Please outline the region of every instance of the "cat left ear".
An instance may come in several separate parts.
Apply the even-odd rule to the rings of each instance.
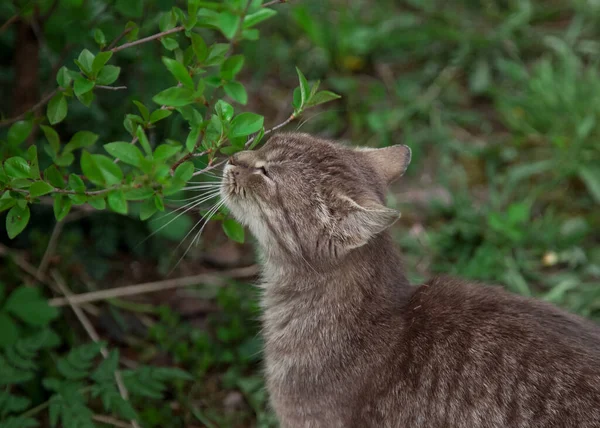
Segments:
[[[367,162],[378,172],[388,185],[403,175],[410,164],[411,158],[411,150],[408,146],[402,145],[395,145],[384,148],[376,149],[360,149],[359,152],[365,157]]]
[[[359,203],[347,197],[343,197],[346,207],[347,213],[341,221],[339,227],[340,240],[345,250],[359,247],[367,243],[369,240],[389,227],[399,219],[400,213],[394,209],[388,208],[378,203],[370,201]]]

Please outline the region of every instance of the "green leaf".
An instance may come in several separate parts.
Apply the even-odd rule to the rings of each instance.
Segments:
[[[159,23],[159,28],[161,32],[164,32],[169,30],[173,28],[177,25],[177,17],[173,11],[171,9],[171,11],[163,13],[160,18]]]
[[[72,205],[72,201],[67,197],[63,195],[54,195],[53,209],[56,220],[59,221],[63,220],[67,216],[70,211]]]
[[[143,222],[144,221],[148,219],[154,215],[157,211],[157,208],[155,203],[153,199],[152,198],[144,201],[143,202],[140,207],[140,218]]]
[[[94,55],[88,50],[84,49],[80,54],[76,63],[85,74],[89,74],[92,72],[94,59],[95,59]]]
[[[165,208],[163,199],[162,197],[158,195],[154,195],[153,199],[156,207],[159,211],[164,211]]]
[[[5,304],[4,309],[5,310],[26,323],[32,326],[39,327],[47,326],[50,322],[59,316],[59,312],[57,308],[49,306],[47,300],[42,296],[38,287],[33,287],[21,286],[11,293]]]
[[[133,102],[138,108],[144,120],[144,121],[148,121],[150,117],[149,111],[147,107],[143,104],[142,103],[135,100]]]
[[[235,55],[226,59],[221,66],[220,75],[222,79],[229,80],[233,80],[236,75],[240,72],[243,67],[244,63],[244,56],[240,55]]]
[[[185,146],[189,153],[193,152],[199,139],[201,131],[201,127],[199,126],[194,126],[190,131],[186,140]]]
[[[126,142],[112,142],[104,145],[105,150],[114,157],[119,159],[123,162],[130,165],[134,166],[139,167],[141,163],[143,158],[143,154],[136,146]]]
[[[194,91],[188,88],[182,87],[172,87],[162,91],[156,95],[151,99],[158,104],[176,107],[182,107],[194,103]]]
[[[194,165],[192,162],[188,161],[183,163],[177,167],[174,173],[174,178],[180,179],[181,180],[185,182],[189,181],[192,177],[194,172]]]
[[[47,117],[51,125],[54,125],[61,122],[67,115],[67,102],[65,98],[62,93],[57,93],[50,101],[47,108]]]
[[[121,214],[126,215],[128,211],[128,206],[123,191],[118,190],[108,193],[107,199],[109,207],[115,212]]]
[[[293,108],[294,106],[295,112],[297,112],[301,111],[302,103],[302,98],[301,91],[300,87],[296,87],[293,92],[293,97],[292,104]]]
[[[277,11],[273,9],[267,8],[262,8],[256,12],[248,15],[244,18],[244,22],[243,24],[244,28],[249,28],[256,25],[261,22],[270,18],[276,15]]]
[[[139,141],[147,155],[152,156],[152,150],[150,144],[146,135],[142,127],[138,127],[136,132],[136,136],[137,136]]]
[[[93,101],[95,97],[93,91],[89,91],[85,93],[80,95],[77,95],[78,100],[84,105],[87,107],[89,107]]]
[[[309,97],[310,92],[310,88],[307,79],[298,67],[296,67],[296,69],[299,79],[300,86],[301,102],[301,107],[303,107],[308,99]]]
[[[243,226],[239,224],[236,220],[229,218],[224,220],[222,225],[225,232],[227,236],[231,239],[236,242],[243,243],[245,239],[245,234]]]
[[[239,18],[234,14],[228,11],[224,11],[219,14],[215,23],[214,23],[228,40],[231,40],[234,36],[237,30],[239,23]]]
[[[110,59],[112,56],[112,52],[108,51],[106,52],[101,52],[97,54],[93,61],[92,66],[92,73],[95,75],[101,70]]]
[[[34,179],[39,179],[40,175],[38,159],[37,152],[37,146],[31,145],[27,151],[27,159],[29,160],[30,170],[30,177]]]
[[[261,141],[265,134],[265,130],[264,127],[263,127],[254,138],[254,139],[251,144],[248,148],[250,150],[254,149]]]
[[[113,160],[103,155],[92,155],[93,160],[100,171],[104,179],[104,183],[109,186],[117,184],[123,179],[123,174],[119,166],[113,162]]]
[[[30,218],[30,211],[28,206],[26,204],[25,208],[21,208],[17,204],[10,209],[6,218],[6,227],[7,233],[10,239],[14,239],[18,235],[24,230],[28,223]]]
[[[67,67],[63,66],[64,67],[61,67],[57,73],[57,82],[62,88],[66,88],[69,87],[72,81],[72,78]]]
[[[33,120],[23,120],[15,123],[9,128],[7,137],[8,143],[14,146],[23,143],[30,134],[33,128]]]
[[[87,93],[93,89],[95,85],[95,82],[81,76],[78,76],[78,77],[74,79],[74,91],[75,95],[79,97],[80,96]]]
[[[234,81],[228,82],[223,87],[226,94],[234,100],[243,105],[246,105],[248,100],[248,96],[246,91],[244,87],[241,83]]]
[[[231,121],[234,114],[234,110],[233,106],[222,100],[218,100],[215,106],[215,110],[218,116],[222,121],[227,122]]]
[[[84,181],[77,175],[73,173],[69,175],[69,181],[68,179],[69,186],[71,189],[77,192],[81,192],[82,193],[86,191],[86,187]]]
[[[191,32],[192,47],[194,52],[197,58],[199,63],[201,63],[207,58],[208,54],[208,48],[202,37],[199,34]]]
[[[111,65],[105,65],[100,71],[96,79],[96,83],[99,85],[109,85],[113,83],[118,79],[120,72],[120,67],[115,66]]]
[[[167,57],[163,57],[162,60],[165,65],[169,71],[175,78],[178,81],[188,88],[194,89],[194,82],[185,66],[179,62],[173,59]]]
[[[143,13],[143,0],[117,0],[115,7],[120,13],[129,18],[140,18]]]
[[[97,210],[104,210],[106,207],[106,202],[104,198],[102,197],[96,197],[94,198],[88,198],[88,204]]]
[[[156,109],[150,116],[150,123],[155,123],[171,115],[172,111],[171,110],[163,109]]]
[[[596,167],[585,167],[580,170],[579,175],[581,179],[585,184],[590,194],[596,203],[600,204],[600,168]]]
[[[19,332],[18,328],[16,324],[13,320],[8,314],[4,312],[0,312],[0,349],[10,346],[15,344],[19,338]],[[20,427],[15,425],[15,428]]]
[[[188,0],[188,20],[186,21],[184,26],[186,30],[189,30],[194,27],[198,19],[198,11],[200,4],[200,0]]]
[[[106,46],[107,41],[105,35],[101,29],[97,28],[96,28],[94,32],[94,39],[97,44],[101,46],[99,47],[104,47],[105,44]]]
[[[162,144],[157,147],[154,151],[154,159],[159,161],[168,159],[175,155],[181,151],[181,147],[168,145],[166,144]]]
[[[97,166],[91,154],[87,151],[83,151],[81,156],[80,165],[83,173],[88,180],[95,184],[100,185],[106,184],[104,178],[100,170]]]
[[[328,91],[322,91],[315,94],[311,97],[306,105],[309,106],[314,106],[328,102],[332,100],[338,99],[342,97],[341,96],[332,92]]]
[[[65,187],[65,182],[63,176],[53,164],[44,171],[44,179],[54,186],[61,189]]]
[[[214,43],[209,49],[208,55],[204,63],[205,66],[210,66],[220,64],[225,60],[225,55],[229,49],[229,44],[221,43]]]
[[[88,131],[80,131],[75,133],[68,144],[66,144],[63,150],[63,153],[70,153],[77,149],[90,147],[94,145],[98,139],[98,135]]]
[[[246,136],[258,131],[263,127],[264,117],[253,113],[242,113],[234,118],[231,124],[231,129],[229,135],[230,138],[234,138]]]
[[[12,157],[7,159],[4,163],[4,170],[7,175],[12,178],[31,178],[31,168],[27,161],[21,157]]]
[[[162,44],[167,50],[172,51],[180,47],[177,41],[174,37],[164,37],[160,39],[161,44]]]
[[[57,133],[53,128],[43,125],[41,125],[41,128],[44,133],[47,140],[54,153],[57,153],[60,149],[60,139]]]
[[[0,212],[2,212],[10,208],[15,205],[16,201],[14,198],[12,198],[9,192],[4,192],[0,197]]]
[[[42,181],[37,182],[33,183],[29,189],[30,195],[33,198],[38,197],[49,193],[53,191],[54,187],[47,183]]]

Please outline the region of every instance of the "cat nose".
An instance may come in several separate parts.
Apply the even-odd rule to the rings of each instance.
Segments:
[[[257,160],[255,152],[251,151],[242,151],[235,154],[229,158],[229,164],[235,166],[239,166],[249,168],[253,168]]]

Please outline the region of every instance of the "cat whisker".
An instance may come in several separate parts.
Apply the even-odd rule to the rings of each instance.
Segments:
[[[213,192],[209,194],[199,195],[187,199],[179,200],[181,202],[185,202],[189,200],[193,201],[179,207],[178,207],[165,214],[162,216],[155,218],[149,221],[154,221],[159,220],[164,217],[170,215],[174,212],[176,212],[186,208],[193,204],[197,202],[203,202],[219,195],[220,192]]]
[[[216,213],[225,203],[226,199],[224,199],[213,206],[188,232],[178,245],[176,251],[187,238],[196,228],[199,225],[204,221],[204,223],[198,232],[188,246],[183,254],[172,269],[171,272],[180,264],[183,259],[187,254],[191,248],[200,237],[204,229],[210,220]]]
[[[192,203],[185,205],[189,207],[177,215],[158,229],[153,232],[148,236],[141,241],[136,247],[142,244],[155,235],[174,221],[191,210],[200,205],[207,200],[217,195],[212,195],[214,196],[202,198],[198,201],[193,201]],[[180,209],[178,209],[166,214],[159,218],[163,218],[174,213]],[[153,220],[158,220],[157,218]],[[186,207],[182,207],[182,209]]]

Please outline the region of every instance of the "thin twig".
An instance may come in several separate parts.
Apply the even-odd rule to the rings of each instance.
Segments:
[[[264,135],[267,135],[285,126],[290,123],[298,117],[297,115],[293,114],[292,114],[283,122],[277,125],[270,129],[265,131]],[[245,147],[249,147],[255,139],[257,135],[255,135],[246,142]]]
[[[276,4],[280,4],[287,3],[288,0],[272,0],[262,5],[263,8],[271,6]]]
[[[0,34],[2,33],[9,27],[19,19],[19,15],[14,15],[5,22],[0,28]]]
[[[59,237],[62,231],[64,224],[64,219],[56,223],[52,233],[47,247],[45,251],[37,271],[37,277],[43,279],[44,279],[50,258],[52,255],[56,246]]]
[[[225,283],[225,278],[246,278],[254,276],[259,272],[257,266],[253,265],[248,267],[234,269],[222,272],[207,274],[201,274],[193,276],[164,280],[155,282],[145,283],[97,291],[84,293],[67,298],[55,298],[48,301],[51,306],[58,307],[68,305],[79,305],[86,303],[110,299],[112,298],[130,296],[195,285],[202,283],[209,283],[213,285],[221,285]]]
[[[68,288],[64,280],[57,270],[52,270],[52,276],[57,285],[65,296],[76,316],[92,340],[97,343],[100,342],[100,338],[94,327],[85,314],[82,309],[71,302],[72,293]],[[116,383],[121,396],[124,400],[128,400],[128,392],[121,375],[117,369],[114,374]],[[109,352],[104,345],[101,349],[101,353],[106,360],[109,356]],[[130,420],[132,428],[140,428],[139,424],[134,420]]]
[[[227,162],[227,159],[225,159],[221,161],[212,165],[209,165],[205,168],[201,170],[197,171],[192,174],[192,176],[196,176],[201,175],[207,172],[217,168]]]
[[[110,50],[114,48],[121,39],[126,35],[132,31],[132,30],[131,26],[130,28],[127,28],[114,39],[106,49],[106,50]]]
[[[115,53],[130,47],[145,43],[174,33],[180,32],[185,30],[184,26],[180,26],[160,33],[158,33],[148,37],[137,40],[132,42],[126,43],[117,47],[110,49],[110,53],[111,52]]]
[[[128,428],[131,426],[130,425],[124,422],[109,416],[101,415],[93,415],[92,418],[94,420],[101,423],[111,425],[115,427],[124,428]]]
[[[37,111],[39,109],[49,102],[58,92],[60,88],[57,88],[52,91],[46,95],[37,103],[32,107],[26,111],[12,118],[6,119],[0,121],[0,127],[8,126],[16,122],[25,118],[27,114]]]
[[[63,189],[55,188],[50,193],[68,194],[73,195],[81,195],[92,196],[104,194],[120,188],[120,186],[114,186],[109,188],[95,191],[85,191],[83,192],[67,190]],[[29,195],[28,191],[21,189],[8,188],[5,190],[10,190],[16,192],[24,194]],[[136,185],[131,188],[139,188],[141,185]]]
[[[127,88],[127,86],[110,86],[100,85],[96,85],[95,88],[114,91],[122,90],[126,90]]]

